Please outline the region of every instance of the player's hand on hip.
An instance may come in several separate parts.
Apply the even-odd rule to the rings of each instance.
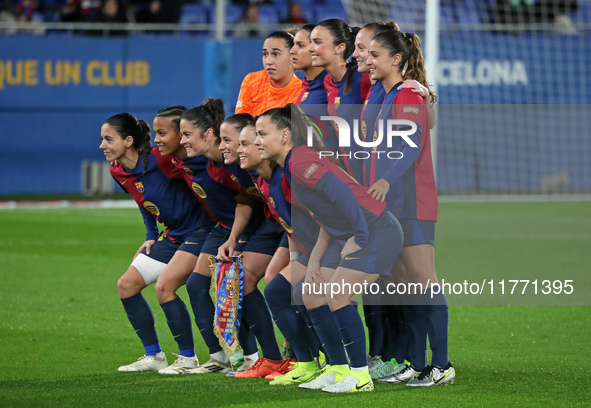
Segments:
[[[152,245],[157,241],[153,240],[147,240],[142,244],[134,256],[134,260],[145,248],[146,250],[146,254],[150,254],[150,252]]]
[[[368,189],[367,193],[374,198],[383,202],[385,201],[387,193],[389,192],[390,187],[390,183],[383,179],[379,179]]]
[[[361,250],[362,248],[357,245],[354,239],[356,237],[352,236],[354,237],[349,238],[346,243],[341,252],[341,259],[345,258],[349,255],[356,252]]]

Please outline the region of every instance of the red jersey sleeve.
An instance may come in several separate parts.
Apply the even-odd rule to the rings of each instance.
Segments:
[[[301,146],[295,149],[292,154],[291,165],[291,175],[298,183],[312,189],[316,188],[321,178],[330,171],[320,160],[317,152],[309,148]]]
[[[392,108],[393,119],[403,119],[412,121],[420,125],[424,129],[428,129],[428,111],[423,99],[419,94],[413,92],[409,89],[402,89],[398,95],[396,96],[395,103]]]

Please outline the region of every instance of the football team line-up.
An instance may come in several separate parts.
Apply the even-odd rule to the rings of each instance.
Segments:
[[[274,385],[285,385],[334,393],[373,391],[375,381],[423,388],[453,383],[456,374],[448,356],[448,305],[438,286],[435,267],[434,240],[438,203],[433,171],[429,133],[434,124],[436,95],[429,89],[418,35],[402,32],[395,23],[371,23],[358,30],[337,19],[270,34],[262,45],[263,70],[248,74],[243,81],[234,114],[226,117],[222,100],[209,98],[197,107],[169,106],[157,112],[151,123],[155,136],[152,144],[150,125],[127,112],[109,117],[101,127],[101,148],[111,165],[111,175],[137,203],[147,229],[146,238],[116,284],[123,307],[146,352],[134,363],[119,367],[119,372],[156,371],[161,374],[222,374],[239,378],[262,378]],[[240,355],[227,356],[214,332],[214,304],[210,295],[211,276],[210,257],[215,256],[220,263],[229,261],[241,253],[244,281],[239,337]],[[177,359],[170,365],[160,345],[152,310],[141,291],[152,283],[178,349]],[[339,125],[326,126],[324,133],[308,132],[311,122],[325,115],[361,123],[363,145],[339,146]],[[360,318],[355,287],[371,284],[384,285],[391,283],[423,284],[427,289],[419,294],[384,298],[362,294],[364,320]],[[175,292],[185,284],[198,332],[209,349],[208,361],[200,363],[195,353],[193,327],[187,305]],[[413,124],[398,131],[416,130],[407,137],[381,138],[377,127],[388,121]],[[355,160],[352,153],[376,150],[402,152],[396,159]],[[336,282],[346,283],[337,294],[328,295],[317,288]],[[274,323],[286,339],[282,352],[276,339]],[[264,295],[256,288],[261,279],[265,279]],[[306,77],[300,82],[293,70],[302,70]],[[427,338],[432,351],[428,362]],[[333,156],[317,154],[331,150]],[[166,228],[159,234],[158,223]]]

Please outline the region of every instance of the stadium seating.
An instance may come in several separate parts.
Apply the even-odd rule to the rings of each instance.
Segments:
[[[315,9],[315,22],[319,22],[327,19],[336,18],[348,21],[347,13],[345,11],[342,6],[320,5],[322,6],[315,6],[314,11]]]

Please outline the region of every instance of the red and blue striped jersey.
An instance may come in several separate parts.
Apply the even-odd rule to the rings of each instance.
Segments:
[[[215,222],[219,222],[221,226],[226,229],[231,230],[234,221],[236,205],[234,198],[237,192],[222,185],[215,180],[213,176],[218,176],[217,172],[210,173],[210,160],[202,156],[197,156],[183,161],[175,157],[173,162],[177,168],[181,170],[186,183],[187,183],[195,195],[207,210],[211,218]]]
[[[216,163],[210,160],[208,166],[208,172],[212,178],[220,184],[239,193],[251,196],[261,203],[263,201],[249,173],[241,168],[238,162],[235,162],[230,164],[220,163]]]
[[[327,71],[322,71],[318,76],[309,82],[306,77],[302,83],[302,89],[296,102],[314,125],[318,129],[320,129],[320,133],[323,143],[327,149],[333,152],[337,152],[338,148],[338,141],[336,138],[334,128],[323,124],[320,118],[323,116],[328,116],[328,105],[327,92],[325,88],[325,79],[328,75]]]
[[[370,160],[366,160],[366,175],[370,186],[383,177],[391,186],[386,198],[388,207],[397,218],[437,221],[438,203],[437,192],[433,170],[429,124],[427,108],[421,96],[408,89],[397,90],[398,83],[386,95],[377,119],[383,120],[384,136],[379,145],[366,150],[373,150]],[[417,126],[417,131],[409,137],[418,147],[412,147],[401,137],[393,137],[391,147],[387,146],[386,129],[387,119],[403,119],[413,121]],[[393,155],[399,159],[388,158],[386,152],[402,152],[402,157],[398,154]],[[384,152],[379,155],[375,152]],[[376,120],[376,133],[378,124]]]
[[[144,157],[140,154],[135,169],[127,170],[120,164],[112,165],[110,171],[112,176],[124,190],[130,194],[140,209],[147,229],[146,240],[155,240],[159,237],[157,221],[166,227],[165,232],[170,238],[172,242],[179,242],[187,235],[200,228],[211,229],[213,225],[206,211],[179,177],[177,170],[168,157],[162,157],[158,148],[153,147],[148,156],[148,165],[144,168]]]
[[[375,136],[373,131],[375,128],[375,123],[381,109],[385,96],[385,91],[382,82],[378,81],[372,85],[369,93],[362,110],[360,119],[361,135],[361,139],[366,142],[375,140]],[[368,186],[368,175],[364,170],[363,180],[363,184]]]
[[[318,152],[305,146],[298,146],[293,149],[289,165],[289,172],[292,178],[292,190],[295,200],[309,211],[314,220],[320,225],[332,236],[338,239],[347,239],[354,235],[357,245],[363,247],[368,241],[368,225],[375,221],[385,209],[386,205],[374,199],[367,194],[367,188],[362,186],[343,170],[327,158],[319,156]]]
[[[353,155],[358,151],[363,150],[363,148],[357,145],[353,139],[353,128],[354,120],[360,118],[362,109],[371,87],[371,81],[367,73],[359,73],[356,66],[355,69],[346,73],[340,81],[334,81],[330,75],[327,75],[324,82],[327,94],[328,108],[328,112],[330,116],[336,116],[346,120],[349,125],[351,133],[351,143],[349,147],[340,146],[337,140],[335,144],[338,148],[341,155],[340,160],[344,165],[348,173],[361,183],[363,182],[363,160],[354,158]],[[352,76],[352,89],[345,94],[345,88],[348,76]],[[333,123],[338,138],[339,130],[337,125]]]

